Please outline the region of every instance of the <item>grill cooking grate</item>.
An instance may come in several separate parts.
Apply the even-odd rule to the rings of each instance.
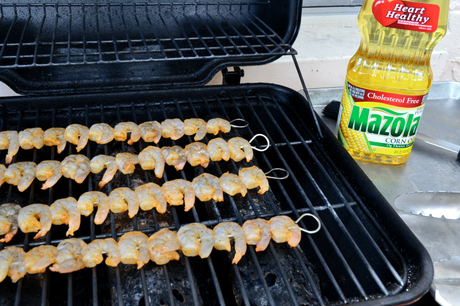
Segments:
[[[322,222],[322,231],[313,235],[303,234],[301,244],[295,248],[271,242],[266,251],[256,253],[254,247],[248,245],[248,251],[238,265],[230,265],[233,254],[214,250],[207,259],[181,257],[180,261],[158,266],[151,262],[138,271],[134,267],[121,264],[114,269],[103,264],[66,275],[47,272],[42,276],[27,275],[15,285],[7,278],[0,286],[0,304],[58,305],[67,300],[67,304],[120,305],[260,305],[317,305],[351,303],[396,295],[412,286],[413,271],[354,189],[327,156],[315,133],[316,126],[305,120],[304,102],[298,94],[276,87],[241,86],[236,88],[206,88],[172,91],[37,98],[19,98],[1,105],[1,130],[20,129],[38,126],[46,128],[77,123],[89,126],[98,122],[106,122],[113,126],[120,121],[140,122],[178,117],[182,119],[197,117],[207,120],[216,117],[228,119],[243,118],[250,124],[248,128],[232,130],[230,134],[221,135],[224,139],[239,136],[249,139],[259,132],[267,135],[272,146],[268,151],[256,154],[252,162],[212,162],[208,168],[186,166],[183,171],[177,171],[172,167],[166,167],[163,180],[158,183],[177,178],[191,180],[203,172],[219,175],[228,171],[236,173],[239,168],[254,164],[264,170],[280,167],[289,170],[290,177],[284,181],[270,180],[270,191],[262,196],[252,189],[246,197],[225,195],[225,201],[221,203],[197,201],[193,209],[186,213],[180,208],[169,206],[165,216],[152,212],[141,212],[132,219],[110,213],[107,222],[100,226],[93,225],[94,213],[88,218],[82,216],[82,224],[75,236],[88,242],[96,238],[112,237],[118,239],[125,231],[140,230],[149,235],[165,227],[174,230],[187,223],[200,222],[211,228],[222,221],[243,222],[257,217],[268,218],[277,215],[288,215],[294,219],[306,212],[314,213]],[[63,177],[50,191],[42,191],[37,180],[21,195],[15,187],[4,184],[0,189],[2,203],[14,201],[23,206],[36,202],[52,203],[55,199],[71,196],[77,198],[85,191],[98,190],[97,183],[101,177],[91,174],[81,186]],[[43,243],[56,245],[65,238],[65,226],[54,226],[43,241],[34,241],[30,235],[18,233],[8,245],[0,245],[0,249],[13,245],[22,246],[26,250]],[[32,160],[37,163],[46,159],[64,159],[64,153],[75,154],[74,145],[68,146],[62,154],[56,154],[55,147],[45,147],[40,150],[20,151],[14,161]],[[142,183],[156,180],[150,172],[137,169],[135,174],[126,176],[118,174],[104,191],[109,192],[114,188],[124,186],[133,188]],[[93,143],[81,152],[91,158],[96,155],[125,151],[139,151],[148,144],[141,142],[132,146],[122,143],[99,146]],[[185,136],[175,142],[163,138],[158,146],[179,145],[184,146],[193,140]],[[299,225],[312,229],[316,227],[315,221],[306,220]]]
[[[156,62],[197,59],[244,58],[285,55],[294,53],[289,46],[263,21],[253,13],[269,5],[269,1],[253,3],[125,3],[112,4],[108,3],[77,4],[53,3],[31,4],[0,4],[0,67],[6,68],[119,63]]]

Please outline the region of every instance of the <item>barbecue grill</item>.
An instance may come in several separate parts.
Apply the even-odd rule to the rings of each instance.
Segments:
[[[312,213],[321,220],[322,229],[314,235],[303,234],[301,244],[295,248],[272,242],[264,252],[256,252],[252,245],[237,266],[230,263],[234,253],[214,250],[208,259],[182,257],[161,267],[150,262],[142,268],[120,264],[115,269],[104,264],[67,274],[48,272],[37,275],[27,275],[14,285],[8,278],[0,284],[0,305],[203,305],[279,305],[402,304],[416,300],[428,290],[433,277],[432,263],[426,251],[361,170],[317,117],[308,101],[295,91],[273,84],[202,86],[217,72],[228,67],[268,63],[284,55],[296,56],[292,46],[300,25],[301,1],[207,1],[180,1],[69,3],[62,1],[57,3],[20,1],[0,4],[0,78],[23,96],[0,99],[0,130],[20,130],[32,127],[63,127],[75,123],[86,125],[103,122],[112,126],[123,121],[143,122],[154,120],[198,118],[244,119],[249,125],[221,136],[226,139],[237,136],[249,139],[260,132],[269,138],[271,146],[266,152],[257,152],[251,162],[213,162],[205,169],[188,165],[181,172],[167,166],[163,179],[159,180],[151,172],[138,169],[131,175],[118,174],[102,191],[108,193],[115,187],[134,187],[152,181],[159,184],[177,178],[190,180],[204,172],[219,176],[226,172],[237,173],[240,168],[255,165],[266,171],[276,168],[286,169],[290,175],[286,180],[270,180],[270,190],[261,196],[253,189],[245,197],[225,195],[225,202],[197,202],[191,210],[169,206],[165,214],[141,210],[132,220],[125,214],[111,214],[101,226],[94,225],[94,215],[82,218],[82,224],[74,236],[89,242],[97,238],[112,237],[117,240],[124,233],[137,229],[149,235],[163,228],[177,230],[186,223],[199,222],[211,228],[224,221],[243,222],[250,219],[287,215],[295,219],[304,213]],[[52,188],[42,191],[36,180],[24,193],[5,183],[0,189],[2,203],[14,202],[24,206],[34,203],[52,204],[56,199],[70,196],[77,198],[86,191],[98,190],[99,175],[90,174],[82,184],[63,178]],[[42,243],[56,245],[65,238],[66,226],[54,226],[44,239],[34,241],[31,235],[18,232],[12,241],[0,247],[19,246],[27,250]],[[129,146],[126,142],[114,142],[104,145],[91,143],[81,152],[91,159],[94,155],[127,152],[139,153],[147,144],[142,141]],[[57,154],[55,147],[19,151],[13,161],[63,160],[67,155],[76,153],[75,146],[68,144],[64,152]],[[189,136],[178,140],[162,139],[158,146],[179,145],[183,147],[193,141]],[[308,230],[316,227],[315,220],[303,219],[299,224]],[[231,84],[239,69],[225,79]],[[208,135],[203,141],[207,143],[213,136]]]

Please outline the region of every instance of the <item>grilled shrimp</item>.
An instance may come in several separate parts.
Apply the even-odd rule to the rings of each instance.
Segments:
[[[258,167],[254,166],[252,166],[252,167],[240,169],[239,172],[239,176],[241,180],[245,185],[247,189],[251,189],[255,188],[260,187],[260,189],[257,193],[262,194],[269,190],[269,184],[267,179],[265,175]]]
[[[29,274],[44,273],[47,267],[55,262],[58,250],[55,246],[47,245],[39,245],[41,246],[35,247],[30,250],[24,255],[24,259],[23,261],[25,265],[27,273]]]
[[[115,131],[111,126],[106,123],[96,123],[98,124],[93,124],[89,130],[89,139],[99,144],[106,144],[110,142],[114,139],[114,135]]]
[[[290,246],[293,247],[297,246],[300,242],[301,238],[301,231],[299,227],[290,217],[284,216],[276,216],[271,218],[269,222],[270,226],[271,235],[273,240],[278,243],[282,243],[287,241]]]
[[[5,179],[4,175],[6,170],[6,167],[2,164],[0,164],[0,186],[3,185],[4,181],[5,183]]]
[[[162,137],[167,138],[171,138],[172,140],[176,140],[180,138],[184,135],[184,124],[181,120],[176,118],[177,119],[167,119],[161,123]]]
[[[148,239],[147,235],[139,231],[133,231],[125,234],[121,236],[118,243],[121,256],[121,262],[125,264],[137,264],[137,269],[139,269],[150,260],[150,256],[147,243]]]
[[[8,276],[10,277],[13,283],[16,283],[20,278],[24,277],[27,271],[23,260],[24,260],[25,251],[21,248],[17,247],[10,247],[1,251],[0,252],[0,283]]]
[[[161,178],[163,175],[165,163],[161,150],[157,147],[152,146],[148,146],[139,153],[139,163],[143,170],[151,170],[155,169],[155,173],[156,177]]]
[[[124,212],[128,209],[128,214],[130,218],[134,217],[137,213],[139,208],[139,202],[136,193],[132,190],[126,187],[115,188],[109,195],[110,201],[110,210],[114,213],[120,213]]]
[[[101,180],[98,185],[100,189],[105,185],[112,180],[118,169],[118,165],[117,165],[115,157],[106,155],[97,155],[91,159],[90,164],[90,169],[92,173],[96,174],[101,172],[105,168],[107,168]]]
[[[172,260],[179,260],[180,257],[177,251],[178,249],[179,251],[181,247],[177,237],[177,233],[168,229],[164,228],[150,236],[147,242],[150,255],[150,259],[158,265],[163,265],[167,263]]]
[[[177,171],[178,169],[178,171],[183,169],[185,165],[187,160],[186,158],[184,149],[182,147],[175,145],[176,146],[168,147],[162,147],[161,151],[165,160],[166,163],[170,166],[174,166]]]
[[[86,267],[94,267],[99,264],[103,261],[103,254],[107,255],[105,262],[108,266],[116,267],[119,263],[121,259],[121,256],[118,244],[113,238],[107,238],[105,239],[96,239],[83,248],[82,253],[82,259]]]
[[[18,223],[19,227],[23,233],[38,232],[33,239],[36,239],[45,236],[50,229],[52,224],[52,217],[50,207],[46,205],[42,204],[32,204],[27,206],[20,209],[18,216]]]
[[[0,239],[0,242],[8,243],[14,236],[18,230],[18,215],[21,208],[20,205],[10,203],[0,205],[0,235],[5,235],[4,238]]]
[[[214,231],[208,228],[204,225],[199,223],[192,223],[181,227],[177,233],[177,237],[181,246],[181,249],[184,255],[189,257],[193,257],[198,255],[202,258],[207,258],[210,254],[214,245]]]
[[[228,161],[230,158],[230,151],[228,143],[223,139],[221,138],[216,138],[211,140],[210,140],[208,144],[208,151],[210,155],[210,159],[213,161],[219,161],[223,160]]]
[[[41,181],[47,181],[42,185],[41,189],[44,190],[51,187],[55,185],[62,175],[61,164],[59,161],[51,160],[43,161],[38,164],[36,171],[36,178]]]
[[[86,267],[82,259],[82,251],[87,245],[83,240],[75,238],[71,238],[62,241],[58,244],[57,249],[57,253],[54,265],[50,267],[50,270],[54,272],[64,273],[68,273],[80,270]]]
[[[245,234],[244,230],[241,226],[234,222],[222,222],[215,226],[213,230],[215,235],[214,242],[214,247],[218,250],[227,250],[229,253],[231,250],[230,238],[234,238],[235,248],[235,255],[233,259],[232,263],[237,264],[241,258],[245,255],[247,248]]]
[[[217,202],[224,201],[222,188],[221,187],[218,178],[213,175],[206,173],[204,173],[193,179],[192,184],[194,191],[195,189],[196,196],[199,200],[203,202],[208,201],[212,199]]]
[[[66,141],[64,136],[65,130],[64,128],[48,128],[44,133],[44,145],[49,146],[57,146],[57,153],[59,154],[63,151],[66,146]]]
[[[145,211],[153,209],[155,207],[158,212],[162,214],[166,212],[166,205],[167,207],[166,199],[160,186],[154,183],[148,183],[138,186],[135,190],[135,192],[139,201],[139,205],[141,209]]]
[[[209,165],[210,158],[210,154],[207,149],[206,145],[202,143],[195,142],[195,143],[188,144],[185,148],[185,152],[187,160],[190,164],[191,165],[195,167],[196,166],[200,165],[205,168]]]
[[[188,211],[194,206],[195,200],[195,192],[193,188],[192,183],[182,179],[175,179],[177,180],[168,181],[163,184],[162,189],[164,195],[168,203],[173,206],[182,205],[185,201],[185,206],[184,211]]]
[[[65,158],[61,163],[61,168],[63,176],[74,180],[80,184],[85,180],[87,176],[90,172],[90,160],[86,156],[79,154],[70,155]]]
[[[101,192],[97,191],[90,191],[86,192],[79,197],[77,204],[77,208],[81,214],[85,216],[89,216],[93,212],[94,206],[98,206],[97,212],[94,219],[94,223],[98,225],[103,223],[107,216],[109,212],[110,204],[110,198],[105,194]]]
[[[230,123],[226,120],[221,118],[216,118],[209,120],[207,123],[206,130],[207,128],[207,133],[210,133],[216,135],[220,132],[226,133],[230,132],[231,128],[231,127]]]
[[[265,250],[270,242],[271,238],[270,226],[270,222],[260,218],[256,219],[248,220],[243,224],[243,231],[244,229],[247,244],[252,245],[256,245],[256,252],[263,251]]]
[[[247,140],[243,138],[239,137],[233,137],[235,138],[231,138],[228,142],[228,146],[230,150],[231,158],[233,161],[238,162],[244,159],[245,157],[247,162],[251,161],[253,157],[253,151],[251,146]]]
[[[8,150],[8,152],[5,159],[6,164],[10,164],[11,163],[13,158],[17,153],[19,149],[19,135],[17,131],[2,131],[4,132],[0,132],[0,150]]]
[[[79,229],[81,217],[80,216],[80,212],[77,207],[77,200],[72,197],[66,197],[68,198],[60,199],[56,200],[50,207],[52,219],[52,223],[55,225],[63,225],[61,224],[69,225],[69,228],[65,236],[73,235],[75,231]]]
[[[157,144],[160,140],[162,135],[161,124],[156,121],[148,121],[150,122],[145,122],[139,125],[141,132],[142,139],[146,142],[153,142]]]
[[[4,174],[5,181],[9,184],[17,186],[19,191],[23,191],[27,189],[32,183],[35,178],[37,166],[34,162],[19,162],[9,166],[6,170]]]
[[[126,140],[128,136],[128,131],[130,134],[130,139],[128,140],[128,144],[131,145],[138,141],[141,137],[141,131],[139,127],[136,123],[132,122],[121,122],[116,125],[114,131],[114,136],[115,140],[120,141],[124,141]]]
[[[44,145],[44,131],[40,128],[28,128],[18,133],[20,134],[19,135],[19,143],[21,147],[22,148],[26,150],[35,148],[37,149],[41,149]]]
[[[75,151],[79,152],[85,147],[88,141],[89,137],[89,128],[85,126],[78,124],[72,124],[66,127],[64,135],[65,140],[77,146]]]
[[[135,169],[135,165],[139,163],[139,156],[131,153],[118,153],[115,158],[115,160],[119,170],[124,174],[130,174],[134,173]]]
[[[245,185],[239,177],[238,175],[231,173],[226,172],[228,173],[223,174],[219,179],[220,185],[224,192],[225,192],[231,196],[233,196],[240,192],[243,197],[247,194],[247,189]]]
[[[186,119],[184,122],[184,134],[189,136],[194,135],[195,135],[194,140],[198,141],[202,139],[206,136],[207,130],[206,125],[207,127],[207,123],[203,119],[197,118],[193,118],[191,119]]]

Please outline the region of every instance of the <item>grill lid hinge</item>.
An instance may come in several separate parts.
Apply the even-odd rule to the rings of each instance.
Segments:
[[[244,70],[239,67],[233,67],[234,71],[227,71],[229,70],[225,67],[222,71],[222,84],[225,85],[239,85],[242,77],[244,77]]]

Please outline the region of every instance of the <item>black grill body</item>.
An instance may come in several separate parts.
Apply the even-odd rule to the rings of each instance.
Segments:
[[[115,269],[104,264],[67,274],[52,273],[48,270],[43,274],[27,275],[15,285],[8,278],[0,284],[0,305],[337,305],[344,304],[377,305],[403,304],[418,299],[428,290],[433,278],[433,267],[428,253],[356,164],[317,117],[308,101],[295,91],[272,84],[259,84],[228,86],[201,86],[218,71],[225,67],[268,63],[283,55],[295,55],[292,45],[300,26],[301,1],[171,1],[135,2],[33,2],[0,3],[0,78],[24,96],[0,99],[0,130],[20,130],[33,127],[52,128],[77,123],[89,126],[102,122],[113,125],[125,121],[141,122],[174,118],[232,119],[243,118],[250,126],[219,135],[225,139],[238,136],[248,139],[259,133],[266,134],[272,146],[266,152],[256,152],[252,162],[213,162],[205,169],[188,165],[180,172],[168,166],[162,179],[157,179],[151,171],[142,171],[139,166],[133,175],[118,175],[103,189],[97,188],[101,175],[90,174],[82,184],[63,178],[51,189],[42,191],[37,180],[23,193],[4,183],[0,188],[1,203],[13,202],[24,206],[34,203],[52,204],[55,200],[71,196],[77,198],[86,191],[97,190],[108,193],[119,186],[133,188],[148,182],[162,183],[179,178],[190,180],[204,172],[218,176],[226,172],[238,173],[239,168],[256,165],[265,171],[281,167],[290,173],[286,180],[270,180],[270,190],[262,196],[252,189],[246,197],[225,195],[225,202],[196,202],[194,208],[187,212],[181,207],[168,207],[166,214],[140,211],[132,220],[125,214],[111,214],[101,226],[94,225],[94,215],[82,218],[82,224],[74,236],[89,242],[97,238],[112,237],[117,240],[126,232],[137,230],[149,235],[163,228],[175,230],[186,224],[200,222],[211,228],[224,221],[243,222],[250,219],[287,215],[294,219],[305,213],[312,213],[321,220],[322,229],[314,235],[303,234],[301,244],[295,248],[272,242],[265,252],[256,252],[252,245],[237,266],[230,263],[234,253],[214,250],[208,259],[181,257],[180,261],[157,267],[152,261],[138,271],[135,266],[119,264]],[[33,235],[18,233],[9,244],[0,244],[0,250],[10,246],[20,246],[27,250],[42,244],[56,245],[65,238],[66,226],[52,226],[50,233],[40,240],[34,240]],[[131,146],[124,142],[114,141],[106,145],[89,144],[81,153],[91,158],[99,154],[138,153],[149,144],[140,141]],[[27,161],[62,160],[68,155],[76,153],[75,146],[68,144],[63,153],[57,154],[55,147],[44,147],[39,150],[20,150],[13,162]],[[157,146],[186,145],[193,141],[190,136],[174,141],[163,138]],[[307,218],[298,223],[304,228],[313,229],[317,223]],[[0,159],[3,163],[6,152],[1,150]],[[216,136],[207,135],[204,144]],[[256,140],[254,146],[265,146]]]

